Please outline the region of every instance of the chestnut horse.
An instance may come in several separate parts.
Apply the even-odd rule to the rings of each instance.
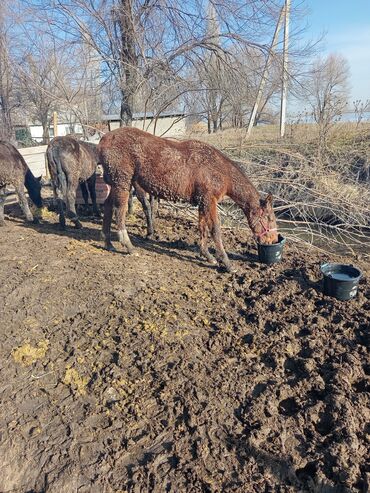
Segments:
[[[32,222],[38,222],[38,218],[34,218],[30,210],[24,190],[25,186],[32,201],[38,208],[42,208],[41,188],[40,179],[35,178],[26,163],[23,157],[13,145],[4,141],[0,141],[0,226],[4,225],[4,217],[5,189],[6,185],[10,185],[14,186],[19,199],[20,205],[26,217],[27,221]]]
[[[63,201],[65,201],[67,215],[74,223],[76,228],[81,228],[82,226],[76,213],[75,203],[77,187],[80,184],[85,203],[88,203],[88,194],[86,182],[89,190],[93,206],[94,215],[101,216],[96,201],[96,193],[95,189],[96,177],[96,169],[98,162],[97,145],[92,143],[80,141],[70,136],[61,136],[53,139],[48,146],[46,153],[49,171],[51,176],[54,193],[58,203],[59,215],[59,221],[62,228],[65,228],[65,219]]]
[[[262,200],[257,190],[245,175],[240,166],[211,145],[193,140],[177,142],[154,136],[139,129],[125,127],[106,133],[102,138],[98,147],[100,162],[103,166],[107,183],[111,185],[111,191],[104,205],[103,233],[106,248],[113,249],[110,235],[113,206],[117,207],[117,223],[119,240],[131,254],[133,248],[126,229],[125,220],[131,183],[138,190],[166,200],[183,200],[199,207],[200,250],[209,262],[216,264],[216,260],[208,251],[207,241],[208,233],[212,236],[216,249],[217,261],[230,272],[230,263],[222,242],[220,223],[217,211],[217,203],[226,196],[230,197],[244,212],[256,240],[265,244],[275,243],[278,239],[276,221],[272,206],[272,195]]]

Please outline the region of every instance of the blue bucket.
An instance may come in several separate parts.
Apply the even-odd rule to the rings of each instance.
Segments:
[[[357,268],[351,265],[330,263],[326,263],[321,265],[320,269],[324,277],[324,282],[323,291],[325,295],[331,296],[343,301],[353,299],[357,294],[359,282],[362,276],[362,272]]]

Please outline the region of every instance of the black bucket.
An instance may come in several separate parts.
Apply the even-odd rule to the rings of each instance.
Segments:
[[[278,237],[278,242],[273,244],[258,244],[258,255],[260,263],[271,264],[276,263],[281,261],[283,249],[284,245],[287,239],[279,234]]]
[[[357,268],[351,265],[329,263],[321,265],[321,271],[324,276],[324,286],[323,291],[325,295],[334,297],[341,301],[353,299],[357,295],[359,281],[362,275],[361,271]]]

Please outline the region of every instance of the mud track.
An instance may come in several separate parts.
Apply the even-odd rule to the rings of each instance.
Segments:
[[[342,302],[322,296],[318,265],[329,258],[287,245],[283,263],[272,268],[258,264],[250,238],[242,231],[224,231],[227,251],[247,255],[245,260],[234,258],[238,274],[223,274],[199,259],[195,246],[197,235],[196,226],[185,218],[167,215],[159,220],[160,241],[144,242],[142,218],[131,220],[129,228],[139,256],[103,251],[99,237],[100,225],[85,221],[85,230],[60,232],[52,221],[38,226],[26,226],[20,218],[14,216],[0,232],[1,359],[0,491],[17,493],[154,492],[363,492],[369,489],[369,374],[368,343],[370,320],[370,285],[365,275],[356,301]],[[360,259],[356,263],[368,275],[369,269]]]

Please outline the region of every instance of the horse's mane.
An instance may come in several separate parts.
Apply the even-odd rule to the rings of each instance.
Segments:
[[[247,174],[246,165],[245,163],[241,161],[231,160],[233,164],[244,176],[248,178]]]

